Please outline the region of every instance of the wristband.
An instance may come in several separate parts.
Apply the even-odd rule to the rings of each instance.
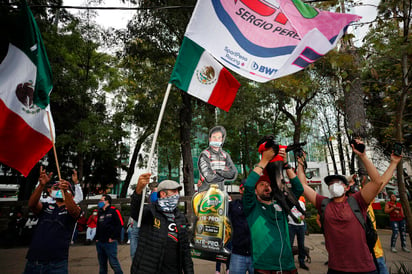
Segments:
[[[292,167],[288,162],[283,165],[283,169],[291,169]]]
[[[257,164],[254,166],[257,167],[261,169],[262,169],[263,172],[264,169],[265,168]]]

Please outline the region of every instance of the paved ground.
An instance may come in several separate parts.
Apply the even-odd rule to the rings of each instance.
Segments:
[[[98,264],[95,247],[94,245],[88,246],[80,244],[75,244],[70,248],[69,267],[69,273],[77,274],[78,273],[88,273],[86,274],[98,273]],[[391,273],[412,273],[412,253],[407,253],[400,251],[397,253],[391,253],[389,249],[391,230],[379,230],[379,235],[384,249],[388,267],[390,267]],[[306,244],[310,249],[310,254],[312,261],[309,265],[310,271],[299,269],[299,273],[320,273],[318,274],[326,273],[328,267],[323,264],[327,261],[327,254],[323,243],[323,235],[319,234],[312,234],[306,237]],[[0,273],[8,274],[21,273],[24,269],[27,248],[13,248],[11,249],[0,249]],[[215,273],[215,262],[194,259],[195,269],[195,274],[211,274]],[[119,256],[122,267],[125,273],[129,273],[131,264],[128,245],[119,245]],[[408,272],[398,272],[399,264],[406,264]],[[398,238],[397,248],[400,250],[400,243]],[[410,242],[408,237],[408,247]],[[109,273],[113,273],[110,269]],[[297,263],[297,258],[294,259]]]

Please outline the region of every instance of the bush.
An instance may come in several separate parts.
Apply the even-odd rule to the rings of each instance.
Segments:
[[[311,233],[322,233],[321,229],[318,225],[316,221],[316,217],[317,217],[316,215],[308,218],[306,218],[306,220],[307,228],[310,234]]]
[[[318,213],[316,208],[311,203],[307,203],[306,206],[306,222],[309,233],[322,233],[321,229],[318,225],[316,221]]]

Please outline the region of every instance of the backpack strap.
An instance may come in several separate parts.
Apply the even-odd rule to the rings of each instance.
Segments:
[[[320,216],[321,228],[323,234],[324,232],[324,218],[326,206],[327,206],[330,201],[331,203],[331,199],[327,198],[324,198],[321,203],[321,212]]]
[[[358,203],[354,197],[350,196],[348,198],[348,202],[353,212],[362,226],[366,233],[367,230],[366,225],[366,220],[364,216],[362,214],[359,207]],[[374,248],[369,248],[369,250],[372,255],[374,263],[378,273],[379,274],[380,272],[379,264],[378,264],[375,253],[373,249]],[[366,218],[368,218],[368,214],[367,212]]]
[[[359,207],[358,203],[354,197],[350,196],[348,198],[348,202],[353,212],[363,228],[366,232],[365,222],[366,222],[365,218],[362,214]]]

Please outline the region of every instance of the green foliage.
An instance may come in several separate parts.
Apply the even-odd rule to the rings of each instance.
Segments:
[[[401,102],[402,95],[406,90],[403,74],[404,69],[409,70],[408,78],[407,82],[411,80],[410,67],[412,53],[410,41],[410,33],[405,35],[410,27],[410,14],[403,14],[404,5],[411,5],[406,1],[383,1],[379,3],[377,24],[371,26],[370,30],[364,39],[364,43],[361,49],[361,53],[367,57],[364,62],[362,76],[365,92],[367,96],[367,114],[371,123],[373,126],[371,134],[376,138],[386,154],[391,154],[393,147],[393,143],[400,136],[404,137],[401,141],[405,144],[405,148],[409,149],[412,144],[412,117],[409,115],[404,115],[399,108]],[[405,110],[410,109],[412,103],[410,96],[406,96],[405,105]],[[401,136],[397,128],[400,123],[403,124]],[[406,59],[402,58],[407,55]]]
[[[316,216],[312,216],[312,217],[306,219],[307,228],[309,231],[309,233],[318,233],[316,234],[322,233],[321,229],[317,223],[316,220]]]
[[[307,203],[306,206],[306,222],[309,233],[322,233],[321,229],[317,223],[317,221],[316,221],[318,213],[316,208],[311,203]]]
[[[107,92],[112,92],[115,85],[110,86],[105,84],[119,77],[118,72],[112,68],[116,66],[116,60],[110,55],[98,52],[101,41],[102,32],[96,25],[88,24],[88,20],[74,20],[63,26],[58,33],[49,36],[45,42],[54,75],[54,88],[51,94],[51,104],[56,130],[56,146],[62,171],[67,175],[71,174],[70,169],[74,168],[79,169],[79,174],[93,186],[100,184],[104,190],[107,184],[116,184],[118,175],[116,167],[120,165],[119,151],[123,149],[122,138],[128,134],[122,129],[122,124],[118,118],[112,119],[107,108],[106,94],[103,89]]]

